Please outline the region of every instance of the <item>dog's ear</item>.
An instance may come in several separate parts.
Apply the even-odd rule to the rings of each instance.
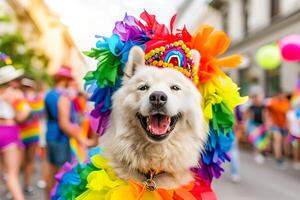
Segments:
[[[201,55],[200,55],[199,51],[198,51],[194,49],[192,49],[191,52],[193,60],[197,69],[198,70],[200,62]]]
[[[142,48],[137,46],[133,46],[135,47],[132,47],[129,53],[128,60],[125,69],[125,75],[126,79],[128,79],[132,77],[138,69],[139,68],[144,67],[145,60],[145,56],[144,52]]]

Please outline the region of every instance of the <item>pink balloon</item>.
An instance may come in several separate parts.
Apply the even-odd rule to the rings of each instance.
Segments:
[[[282,39],[279,43],[279,44],[281,51],[282,58],[287,61],[295,62],[300,61],[300,35],[291,35]]]

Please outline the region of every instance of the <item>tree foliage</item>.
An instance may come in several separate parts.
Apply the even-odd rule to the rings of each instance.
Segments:
[[[47,65],[49,60],[46,55],[34,48],[29,46],[28,43],[24,37],[22,30],[18,30],[14,32],[6,32],[0,33],[0,51],[10,56],[13,62],[13,65],[17,68],[23,68],[26,74],[33,78],[37,80],[42,80],[49,81],[49,77],[46,72]],[[5,24],[14,23],[12,19],[9,15],[3,14],[5,15],[0,16],[0,25]],[[3,67],[5,64],[0,61],[0,67]]]

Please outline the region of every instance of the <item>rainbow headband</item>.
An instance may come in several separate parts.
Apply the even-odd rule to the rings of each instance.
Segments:
[[[217,58],[226,51],[230,43],[228,36],[224,32],[214,30],[214,28],[206,25],[200,27],[193,37],[185,27],[174,30],[174,24],[176,16],[171,17],[170,28],[163,24],[158,23],[155,16],[144,11],[140,15],[140,19],[130,16],[126,14],[123,20],[116,22],[111,37],[95,36],[99,39],[95,45],[97,46],[84,54],[95,59],[98,61],[96,70],[88,72],[85,77],[85,87],[88,92],[92,94],[90,100],[95,103],[95,108],[91,113],[93,126],[100,135],[104,134],[106,128],[108,124],[111,111],[112,100],[111,98],[113,94],[121,85],[125,65],[127,61],[130,49],[134,46],[140,46],[145,52],[145,64],[160,67],[172,68],[179,71],[192,81],[199,90],[203,98],[201,105],[210,127],[209,136],[204,150],[199,161],[199,168],[191,169],[209,182],[214,177],[219,177],[224,170],[221,166],[222,163],[230,160],[228,152],[234,139],[232,129],[234,122],[234,108],[247,100],[247,97],[240,97],[237,85],[222,71],[221,67],[227,67],[232,68],[238,66],[240,59],[240,55],[234,55],[222,58]],[[200,53],[201,57],[198,70],[196,67],[191,55],[191,49],[195,49]]]
[[[195,84],[198,84],[199,78],[198,79],[197,69],[193,61],[191,53],[189,47],[181,40],[179,40],[151,50],[145,55],[145,64],[148,65],[160,67],[171,68],[175,69],[179,71],[184,74],[187,78],[191,79]]]

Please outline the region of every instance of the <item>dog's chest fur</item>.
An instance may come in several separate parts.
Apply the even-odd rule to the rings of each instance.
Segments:
[[[132,179],[142,182],[146,180],[146,178],[143,174],[147,173],[151,169],[164,173],[156,177],[155,180],[159,187],[172,188],[185,184],[193,180],[190,168],[198,166],[198,160],[200,155],[202,140],[196,136],[198,134],[190,134],[194,137],[187,137],[184,135],[188,131],[194,131],[192,130],[187,130],[178,133],[174,132],[171,138],[167,142],[161,143],[152,143],[146,140],[141,133],[134,133],[133,130],[141,130],[136,127],[132,127],[128,125],[122,129],[123,133],[118,137],[114,137],[114,139],[107,148],[107,156],[109,157],[110,163],[120,178],[127,180]]]

